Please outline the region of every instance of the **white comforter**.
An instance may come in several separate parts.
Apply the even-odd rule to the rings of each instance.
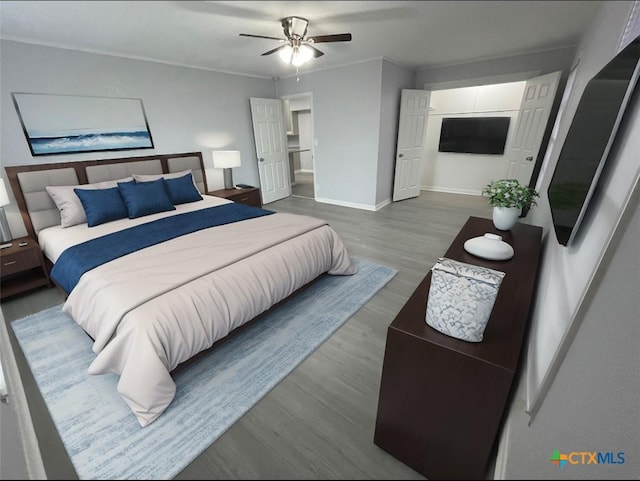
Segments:
[[[258,315],[323,273],[349,275],[355,272],[343,243],[334,230],[322,220],[292,214],[276,213],[271,215],[202,230],[126,255],[85,273],[64,304],[63,311],[72,317],[95,340],[93,349],[97,356],[88,369],[91,374],[110,372],[119,373],[118,391],[131,408],[142,427],[151,423],[167,408],[175,394],[175,385],[169,373],[179,364],[205,349],[237,327]]]

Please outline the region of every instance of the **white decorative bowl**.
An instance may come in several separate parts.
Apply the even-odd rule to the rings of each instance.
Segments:
[[[485,259],[494,260],[506,260],[512,258],[514,254],[514,251],[511,245],[503,241],[500,235],[490,233],[486,233],[482,236],[469,239],[464,243],[464,249],[471,254]]]

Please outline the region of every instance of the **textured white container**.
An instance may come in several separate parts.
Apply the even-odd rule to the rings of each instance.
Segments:
[[[506,276],[504,272],[465,263],[446,258],[440,258],[432,268],[432,276],[426,310],[426,323],[443,334],[470,342],[482,342],[484,332],[496,299],[502,280]]]

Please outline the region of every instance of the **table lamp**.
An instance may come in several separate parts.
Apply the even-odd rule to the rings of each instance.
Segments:
[[[224,176],[224,189],[233,189],[234,187],[232,175],[232,168],[241,166],[241,157],[239,151],[213,151],[212,153],[214,168],[222,168]]]
[[[10,203],[7,191],[5,186],[4,179],[0,178],[0,242],[5,243],[11,241],[12,237],[11,233],[6,216],[4,211],[4,207]]]

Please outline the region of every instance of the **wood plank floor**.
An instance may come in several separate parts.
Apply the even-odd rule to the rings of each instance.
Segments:
[[[175,479],[425,479],[417,473],[373,444],[378,395],[387,328],[414,289],[449,245],[470,215],[491,218],[491,209],[483,197],[431,192],[422,192],[419,197],[394,203],[374,212],[317,203],[310,199],[291,197],[266,205],[270,210],[304,214],[326,219],[342,238],[350,254],[392,267],[399,271],[395,278],[286,378],[204,452],[185,468]],[[53,479],[78,479],[10,328],[8,328],[29,402],[48,478]],[[7,323],[13,320],[63,302],[63,298],[56,289],[42,289],[31,294],[2,302],[2,310]]]
[[[314,174],[311,172],[295,172],[295,183],[291,187],[292,196],[299,197],[303,197],[307,198],[314,199]]]

